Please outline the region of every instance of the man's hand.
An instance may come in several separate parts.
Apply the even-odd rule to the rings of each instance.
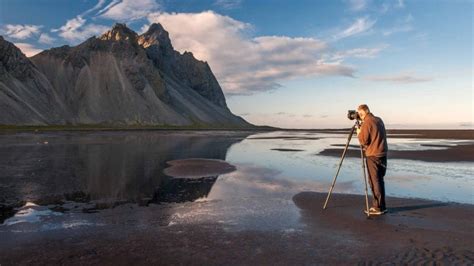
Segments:
[[[362,123],[362,122],[358,123],[356,125],[356,131],[358,137],[361,131]]]

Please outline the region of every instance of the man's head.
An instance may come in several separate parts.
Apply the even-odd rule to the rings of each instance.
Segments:
[[[366,115],[370,113],[369,107],[365,104],[362,104],[358,106],[357,111],[359,116],[363,121],[366,116]]]

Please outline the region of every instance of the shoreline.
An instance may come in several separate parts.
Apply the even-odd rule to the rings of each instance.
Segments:
[[[447,149],[431,150],[389,150],[386,158],[393,159],[399,159],[414,160],[428,162],[474,162],[474,156],[471,155],[474,154],[474,144],[463,144],[459,145],[446,147],[443,147]],[[315,155],[329,156],[334,157],[339,157],[342,155],[344,148],[327,148]],[[360,157],[360,149],[349,148],[346,153],[346,157],[355,158]]]
[[[248,128],[234,127],[212,127],[190,126],[99,126],[91,125],[69,126],[10,126],[0,125],[0,133],[21,132],[50,132],[73,131],[230,131],[274,131],[275,129],[267,127],[252,127]]]
[[[56,126],[20,126],[0,125],[0,133],[21,132],[76,131],[241,131],[272,132],[276,131],[301,132],[308,132],[334,134],[348,134],[351,128],[317,129],[289,129],[266,126],[258,126],[245,128],[241,127],[210,127],[197,125],[195,126],[169,126],[165,125],[161,126],[112,126],[90,125],[64,126],[54,125]],[[387,137],[392,138],[414,138],[450,139],[474,139],[474,129],[387,129]]]

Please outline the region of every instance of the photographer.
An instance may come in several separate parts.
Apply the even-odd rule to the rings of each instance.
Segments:
[[[363,104],[358,107],[357,112],[362,122],[360,128],[357,128],[357,135],[360,143],[364,149],[367,160],[367,167],[369,178],[369,182],[372,190],[373,200],[372,206],[369,210],[369,215],[380,215],[386,213],[387,211],[385,203],[385,195],[384,178],[387,166],[387,153],[388,149],[386,135],[385,127],[382,119],[373,115],[370,111],[368,105]]]

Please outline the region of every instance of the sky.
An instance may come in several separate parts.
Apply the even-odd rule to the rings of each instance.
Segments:
[[[332,128],[349,127],[354,123],[346,118],[347,111],[363,103],[367,104],[375,115],[382,118],[387,128],[445,128],[474,129],[473,62],[473,24],[474,0],[335,0],[320,1],[312,0],[179,0],[0,0],[0,35],[12,42],[29,57],[43,50],[67,44],[74,46],[93,36],[99,36],[117,22],[124,23],[138,33],[144,32],[151,23],[158,22],[168,31],[174,48],[180,52],[191,51],[197,59],[208,62],[222,88],[231,111],[252,123],[287,128]]]

